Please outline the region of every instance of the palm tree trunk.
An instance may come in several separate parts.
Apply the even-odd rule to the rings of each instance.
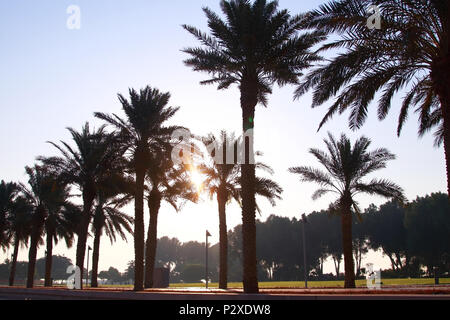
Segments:
[[[51,277],[52,265],[52,260],[53,240],[53,234],[49,229],[47,232],[46,246],[47,254],[46,252],[45,267],[45,279],[44,286],[47,287],[51,287],[52,285]]]
[[[345,288],[355,288],[355,275],[353,255],[352,244],[352,219],[351,206],[344,203],[343,210],[341,217],[342,221],[342,226],[343,248],[344,257],[345,277]]]
[[[135,206],[135,213],[134,236],[135,260],[135,276],[134,291],[142,291],[144,288],[144,244],[145,240],[144,219],[144,192],[145,168],[136,168],[136,183]]]
[[[14,286],[14,282],[16,269],[18,252],[19,247],[20,243],[19,239],[16,234],[14,242],[14,247],[13,258],[11,266],[9,282],[9,286]]]
[[[253,135],[248,136],[248,141],[244,141],[245,151],[244,164],[241,165],[242,208],[243,257],[243,284],[245,293],[259,293],[257,274],[256,237],[256,212],[255,189],[255,167],[254,163],[250,163],[253,141]],[[244,80],[241,84],[241,105],[243,113],[243,126],[244,136],[250,130],[254,128],[255,109],[257,102],[257,94],[256,79],[252,80]]]
[[[444,129],[444,148],[446,164],[447,183],[448,193],[449,198],[450,196],[450,42],[449,47],[446,56],[439,61],[436,61],[433,66],[431,76],[434,88],[436,93],[439,97],[441,104],[443,121]],[[450,31],[450,24],[448,28]],[[450,6],[449,9],[450,12]]]
[[[101,236],[101,230],[96,230],[95,234],[93,250],[92,268],[91,283],[91,287],[93,288],[97,288],[98,286],[98,270],[99,256],[99,252]]]
[[[450,101],[450,97],[446,97],[448,98],[446,99],[447,103],[443,102],[441,102],[442,107],[443,109],[444,131],[444,147],[446,163],[447,182],[448,194],[450,198]],[[447,89],[450,90],[450,87]],[[447,94],[450,95],[450,93]]]
[[[150,194],[148,201],[148,204],[150,216],[150,220],[148,230],[146,246],[145,259],[145,288],[153,288],[153,279],[155,263],[156,258],[157,240],[157,227],[158,215],[161,204],[161,196],[158,190],[153,189]]]
[[[33,288],[34,284],[35,267],[36,263],[37,249],[45,217],[45,209],[40,205],[36,210],[32,219],[33,225],[32,231],[30,239],[30,244],[28,264],[27,281],[27,288]]]
[[[91,211],[93,203],[95,198],[95,193],[91,190],[87,189],[83,191],[83,214],[78,230],[78,237],[76,255],[76,265],[80,270],[80,275],[81,279],[80,283],[81,285],[81,289],[83,289],[83,280],[82,282],[84,271],[84,262],[86,247],[87,238],[89,225],[91,220]]]
[[[219,212],[219,228],[220,240],[219,238],[220,246],[220,259],[219,282],[219,289],[227,290],[227,275],[228,275],[227,271],[228,263],[227,259],[228,255],[228,242],[227,235],[226,212],[226,195],[223,190],[219,190],[219,192],[217,196]]]

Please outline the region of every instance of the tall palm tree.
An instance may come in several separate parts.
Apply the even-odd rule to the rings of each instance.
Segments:
[[[337,99],[329,108],[320,126],[329,120],[334,115],[350,109],[349,126],[353,129],[359,129],[366,120],[369,106],[379,92],[378,109],[378,119],[384,120],[392,107],[392,98],[398,93],[404,91],[403,102],[399,113],[398,130],[399,135],[411,109],[415,107],[420,119],[419,134],[421,135],[437,125],[437,142],[444,144],[447,171],[448,189],[450,195],[450,75],[450,5],[449,1],[431,0],[343,0],[330,2],[309,13],[309,21],[304,25],[332,34],[339,35],[321,46],[321,51],[333,49],[343,49],[340,53],[324,64],[311,71],[295,93],[297,97],[314,87],[313,107],[319,106],[337,95]],[[367,8],[372,5],[379,6],[381,17],[381,30],[371,30],[367,27],[368,17]]]
[[[351,141],[343,134],[338,142],[330,133],[325,141],[328,153],[317,149],[310,149],[310,153],[325,167],[325,171],[306,166],[290,168],[290,172],[301,176],[301,181],[318,183],[322,187],[313,194],[314,201],[327,193],[335,193],[339,197],[330,209],[341,215],[342,233],[342,239],[345,269],[345,288],[355,288],[355,276],[352,245],[352,210],[360,219],[360,211],[355,200],[356,195],[363,193],[397,199],[399,201],[405,201],[402,188],[389,180],[381,179],[372,179],[369,183],[362,180],[369,174],[386,167],[386,162],[395,159],[395,155],[391,154],[387,149],[381,148],[368,152],[371,142],[368,138],[362,137],[352,146]]]
[[[219,289],[227,289],[228,267],[228,241],[226,217],[226,204],[235,199],[240,205],[242,202],[241,187],[241,179],[240,175],[241,167],[237,164],[227,164],[226,158],[232,158],[227,156],[227,147],[232,146],[238,143],[233,134],[229,134],[225,131],[221,131],[219,139],[212,134],[203,140],[206,146],[214,144],[219,150],[213,150],[214,156],[217,160],[216,153],[219,153],[220,163],[211,159],[199,165],[198,168],[199,172],[206,176],[203,186],[207,191],[211,200],[216,197],[218,205],[219,217],[219,242],[220,248],[219,277]],[[256,177],[255,188],[256,195],[262,196],[269,200],[273,206],[276,199],[281,199],[280,195],[283,190],[277,183],[267,178],[260,177]],[[264,169],[270,173],[274,173],[271,168],[261,163],[257,163],[255,167]],[[259,206],[256,207],[259,212]]]
[[[22,191],[27,200],[31,205],[33,209],[31,220],[32,226],[30,242],[27,282],[27,288],[33,288],[35,271],[37,250],[39,245],[43,242],[42,235],[43,235],[47,218],[62,207],[66,201],[67,195],[67,186],[60,181],[58,173],[51,168],[44,165],[36,165],[33,167],[26,167],[26,172],[29,178],[28,182],[29,188],[23,184],[21,184]]]
[[[145,240],[144,219],[144,189],[146,172],[148,168],[151,152],[159,147],[161,140],[167,140],[177,127],[164,127],[164,123],[171,118],[172,118],[179,108],[167,107],[170,97],[170,93],[163,93],[156,89],[148,86],[138,92],[133,89],[129,90],[130,100],[119,94],[118,97],[126,116],[125,120],[114,114],[110,115],[103,113],[95,113],[96,117],[105,121],[115,127],[121,134],[123,143],[129,152],[136,183],[135,190],[134,242],[135,252],[135,276],[134,291],[140,291],[144,289],[144,244]]]
[[[30,236],[32,227],[31,221],[32,213],[33,208],[26,198],[22,196],[18,196],[14,201],[11,207],[10,213],[8,216],[9,233],[8,238],[11,238],[13,243],[14,248],[10,272],[9,286],[13,286],[14,284],[17,260],[19,248],[24,245],[27,245],[28,240]]]
[[[178,212],[183,203],[187,201],[196,202],[198,198],[197,190],[194,188],[184,167],[175,166],[171,160],[171,147],[167,144],[162,150],[152,153],[147,172],[147,179],[149,192],[147,198],[150,218],[145,249],[145,288],[153,288],[153,278],[157,246],[157,228],[159,211],[163,202],[167,202]]]
[[[258,103],[267,106],[267,97],[272,91],[273,85],[297,84],[301,71],[320,59],[309,49],[325,38],[318,32],[298,34],[303,16],[291,16],[287,10],[278,10],[278,1],[255,0],[252,4],[250,0],[223,0],[220,5],[225,17],[225,21],[207,7],[203,8],[212,35],[208,35],[191,26],[182,26],[202,43],[202,47],[182,50],[192,57],[184,62],[196,71],[208,72],[212,77],[201,84],[218,84],[218,89],[226,89],[235,83],[240,88],[243,129],[244,133],[249,132],[254,128],[255,118],[255,108]],[[249,160],[251,156],[249,147],[244,154],[246,160],[241,169],[242,179],[243,250],[244,262],[243,282],[245,293],[258,293],[256,248],[255,199],[255,166]],[[253,138],[250,133],[249,144],[253,146]]]
[[[6,183],[3,179],[0,183],[0,248],[4,249],[4,248],[9,246],[9,242],[10,238],[8,236],[8,218],[11,208],[18,193],[20,189],[16,183],[10,182]]]
[[[76,255],[76,265],[80,268],[81,278],[83,278],[84,262],[89,225],[92,217],[92,208],[98,191],[99,181],[109,174],[116,161],[122,157],[123,149],[116,147],[118,144],[118,138],[116,134],[112,133],[107,133],[104,125],[96,130],[90,131],[89,123],[86,123],[80,132],[78,132],[72,128],[68,128],[77,149],[75,149],[65,142],[61,141],[62,146],[49,142],[61,152],[62,157],[42,158],[37,158],[45,164],[53,167],[61,172],[63,181],[74,185],[81,191],[83,203],[83,209],[81,218],[76,232],[78,236]]]
[[[130,201],[134,192],[134,182],[123,175],[118,174],[108,178],[104,183],[98,194],[94,214],[92,228],[94,235],[94,239],[91,282],[91,287],[98,287],[98,265],[99,261],[101,236],[104,234],[110,239],[111,244],[115,242],[118,234],[123,240],[127,240],[125,231],[131,234],[132,230],[133,218],[119,210]]]

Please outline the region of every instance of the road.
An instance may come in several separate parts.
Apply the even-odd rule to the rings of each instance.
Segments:
[[[81,291],[62,289],[48,289],[40,288],[32,289],[0,287],[0,300],[151,300],[155,301],[160,300],[171,301],[169,300],[182,301],[240,301],[251,300],[255,301],[288,300],[450,300],[450,286],[434,288],[432,287],[397,288],[393,289],[391,288],[374,291],[370,291],[365,289],[358,289],[350,291],[341,289],[312,289],[308,290],[296,289],[284,289],[262,290],[262,294],[256,295],[249,295],[237,290],[224,291],[218,290],[200,290],[196,289],[190,290],[186,289],[180,290],[171,289],[167,290],[151,290],[143,292],[134,292],[129,290],[107,289],[94,290],[90,289]]]

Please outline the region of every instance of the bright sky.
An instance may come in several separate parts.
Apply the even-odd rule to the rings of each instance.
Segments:
[[[36,156],[58,154],[46,141],[70,140],[66,127],[81,128],[85,121],[100,125],[92,116],[95,111],[121,113],[121,106],[117,98],[117,93],[127,94],[129,86],[138,89],[150,85],[172,93],[170,104],[182,107],[173,122],[189,128],[196,134],[205,134],[225,129],[239,133],[241,129],[241,114],[238,89],[234,87],[224,92],[198,84],[208,76],[193,71],[182,64],[186,56],[179,50],[198,44],[192,36],[182,29],[181,24],[193,25],[207,32],[206,20],[201,9],[205,5],[220,13],[219,1],[180,0],[162,1],[135,0],[121,1],[99,0],[18,0],[0,2],[0,138],[0,149],[4,155],[0,158],[0,180],[27,182],[24,170],[25,165],[33,165]],[[443,150],[433,148],[433,136],[417,139],[417,117],[411,116],[400,139],[395,135],[400,102],[396,98],[389,118],[380,123],[373,108],[365,127],[356,133],[348,130],[346,116],[336,117],[317,134],[318,125],[326,110],[326,105],[316,109],[310,109],[311,98],[309,94],[297,101],[292,101],[294,87],[275,88],[267,109],[258,106],[255,121],[256,149],[264,152],[263,161],[275,169],[274,179],[284,188],[283,200],[274,208],[265,202],[260,219],[264,220],[271,214],[298,218],[302,213],[327,208],[332,198],[327,197],[315,202],[310,199],[316,185],[301,183],[286,170],[290,167],[301,165],[317,165],[307,150],[312,147],[324,148],[322,141],[328,130],[335,135],[345,132],[354,139],[364,134],[373,140],[373,148],[386,147],[397,156],[397,160],[390,163],[388,168],[377,173],[381,177],[387,177],[401,185],[410,199],[433,192],[446,190],[444,158]],[[205,199],[201,204],[187,205],[178,214],[166,204],[162,207],[158,229],[158,236],[176,237],[182,241],[194,240],[204,242],[205,228],[211,232],[213,241],[218,241],[218,216],[216,203]],[[133,240],[130,235],[128,243],[120,241],[112,247],[106,238],[102,239],[100,270],[113,266],[123,272],[128,261],[134,258]],[[324,1],[279,0],[280,8],[299,13],[315,8]],[[65,26],[69,15],[65,12],[70,5],[77,5],[81,10],[81,30],[70,30]],[[232,228],[241,222],[240,209],[235,205],[229,205],[228,210],[228,227]],[[64,254],[75,261],[75,248],[68,250],[62,242],[55,250],[55,254]],[[385,199],[360,197],[360,205],[365,208],[371,203],[382,204]],[[366,261],[373,258],[387,268],[386,261],[372,255]],[[22,249],[19,259],[27,261],[27,251]],[[45,248],[41,247],[38,257],[43,257]],[[0,251],[0,261],[7,257]]]

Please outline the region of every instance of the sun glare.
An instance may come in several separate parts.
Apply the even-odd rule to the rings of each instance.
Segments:
[[[199,192],[200,192],[203,186],[203,180],[202,176],[199,171],[195,168],[193,168],[190,172],[190,178],[192,183],[196,188],[198,193]]]

